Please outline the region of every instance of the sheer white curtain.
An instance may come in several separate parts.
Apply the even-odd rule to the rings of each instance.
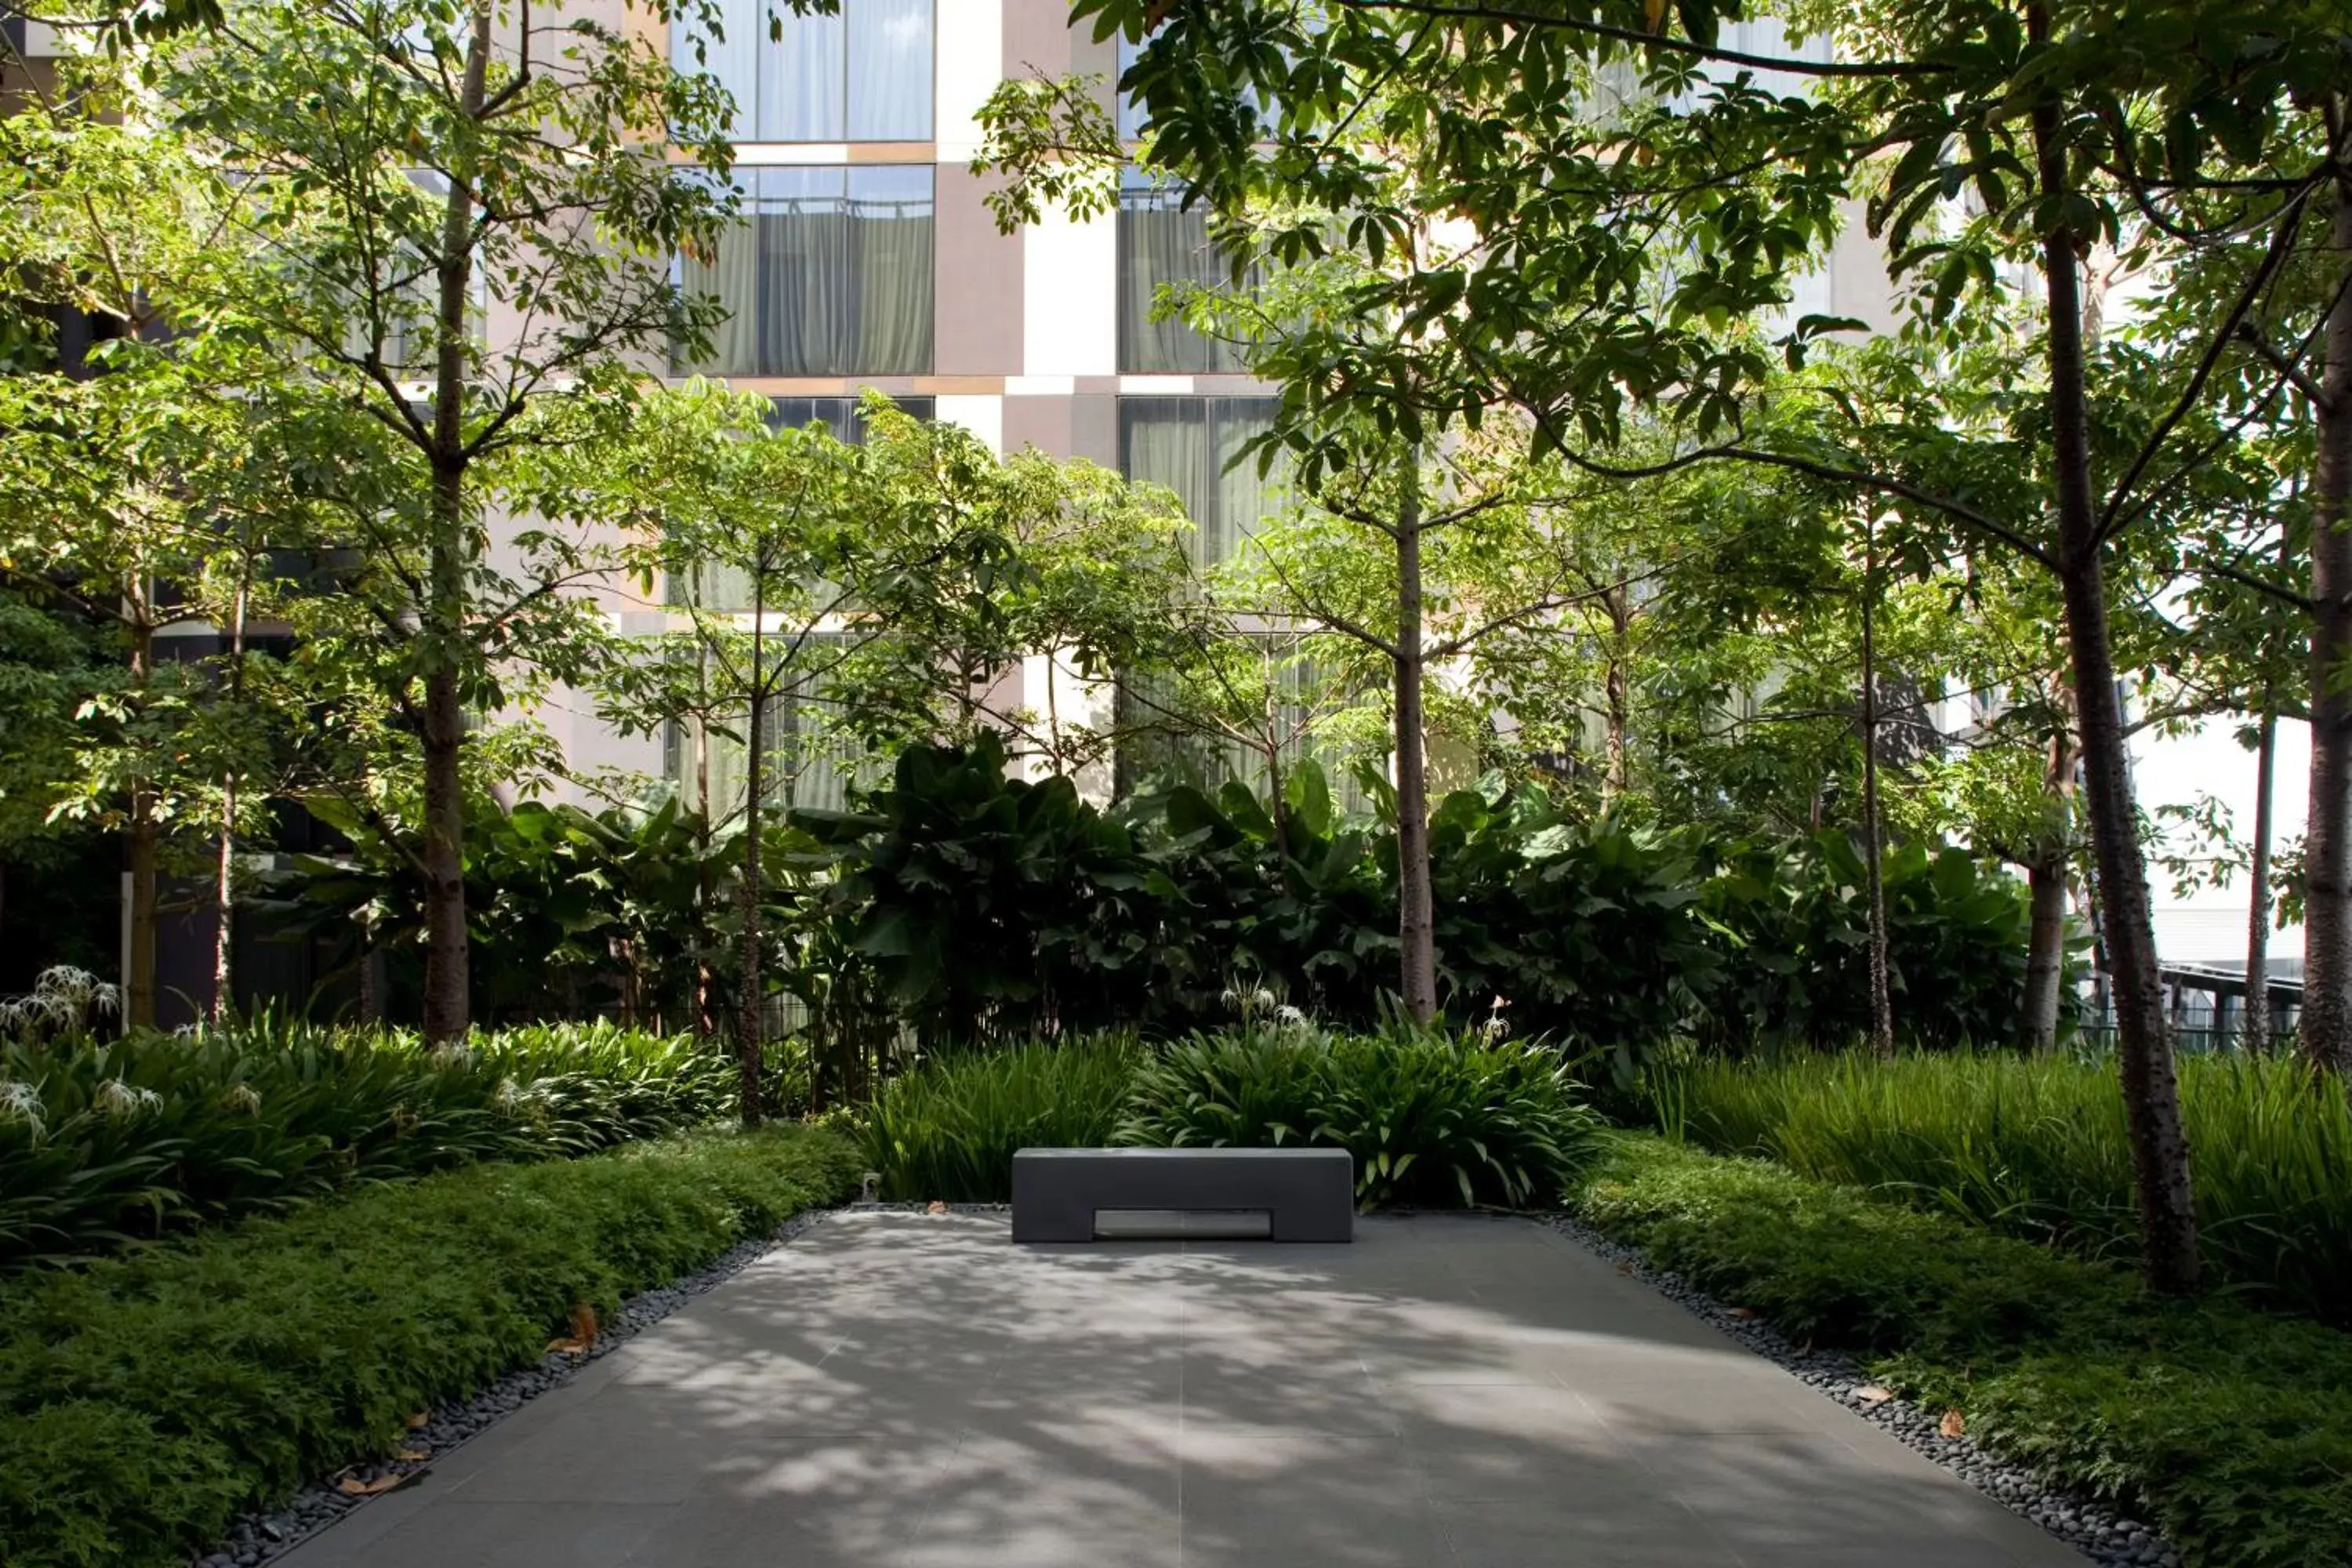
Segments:
[[[932,136],[933,69],[933,0],[845,0],[844,9],[847,25],[847,136],[849,140],[927,141]]]
[[[735,107],[730,131],[740,140],[755,136],[760,92],[759,74],[765,44],[763,0],[718,0],[718,34],[698,25],[698,19],[681,13],[671,21],[670,59],[678,72],[709,74],[727,90]]]
[[[781,37],[771,41],[762,27],[760,36],[760,91],[756,140],[771,142],[837,141],[844,137],[846,28],[843,16],[797,15],[782,14]]]

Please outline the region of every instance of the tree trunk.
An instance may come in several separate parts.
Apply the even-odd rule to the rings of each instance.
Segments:
[[[226,1021],[234,1009],[233,984],[235,871],[234,850],[239,774],[234,764],[224,773],[216,873],[214,985],[211,1016],[215,1025]],[[233,604],[230,647],[230,700],[233,706],[241,701],[245,670],[246,626],[251,555],[248,551]]]
[[[2025,1039],[2028,1049],[2040,1055],[2055,1049],[2063,994],[2064,931],[2068,897],[2068,861],[2063,848],[2044,848],[2028,866],[2030,938],[2026,976]]]
[[[2050,833],[2036,845],[2028,869],[2031,910],[2024,1034],[2029,1049],[2043,1053],[2055,1048],[2063,993],[2065,924],[2069,902],[2072,805],[2079,752],[2073,737],[2071,689],[2062,677],[2053,696],[2066,718],[2053,731],[2048,748],[2042,792],[2053,817]]]
[[[2119,1068],[2143,1237],[2145,1271],[2151,1289],[2192,1292],[2200,1279],[2188,1147],[2160,984],[2144,858],[2137,836],[2122,713],[2112,652],[2099,521],[2094,498],[2079,291],[2077,238],[2062,221],[2044,237],[2042,261],[2048,295],[2048,355],[2057,519],[2058,564],[2075,688],[2088,813],[2116,998]],[[2060,211],[2069,185],[2055,109],[2045,104],[2032,115],[2042,196],[2053,212]],[[2027,12],[2036,39],[2047,37],[2047,11],[2037,4]]]
[[[739,891],[739,973],[735,1026],[741,1122],[746,1129],[759,1126],[763,1120],[762,1086],[764,1034],[761,915],[762,789],[766,695],[763,668],[764,572],[755,572],[747,724],[746,798],[742,871]]]
[[[423,862],[426,941],[423,1027],[427,1043],[436,1047],[462,1042],[470,1027],[470,962],[464,877],[465,819],[460,765],[465,718],[455,670],[441,668],[427,677],[423,722],[425,824]]]
[[[697,795],[698,808],[697,837],[698,858],[697,928],[695,934],[695,1000],[698,1034],[708,1040],[718,1033],[714,977],[711,963],[715,889],[711,859],[712,827],[708,723],[699,714],[694,721]]]
[[[1622,582],[1609,591],[1604,600],[1612,621],[1612,638],[1605,675],[1605,752],[1604,800],[1613,801],[1627,792],[1630,777],[1629,742],[1630,721],[1630,697],[1624,661],[1630,620],[1627,586]]]
[[[2271,870],[2277,721],[2270,693],[2266,690],[2257,750],[2257,788],[2253,837],[2250,854],[2248,931],[2242,1042],[2248,1051],[2266,1051],[2271,1042],[2272,1018],[2267,976],[2272,895]]]
[[[427,1043],[438,1046],[461,1042],[470,1025],[469,952],[463,871],[464,816],[460,760],[466,724],[459,688],[460,646],[466,634],[467,542],[465,486],[467,464],[463,420],[474,206],[468,170],[457,170],[449,183],[436,266],[436,376],[430,456],[433,478],[425,603],[423,608],[425,883],[426,952],[423,1023]],[[460,93],[461,111],[478,119],[484,110],[493,10],[486,0],[475,0]]]
[[[1872,1049],[1881,1059],[1892,1059],[1895,1053],[1890,981],[1876,751],[1879,728],[1875,651],[1875,517],[1865,520],[1864,566],[1861,599],[1861,642],[1863,773],[1863,835],[1868,910],[1868,980],[1870,994]]]
[[[158,830],[153,817],[152,793],[142,782],[132,783],[127,835],[130,883],[128,971],[124,987],[124,1022],[129,1029],[154,1028],[157,1021],[156,947]]]
[[[123,1018],[126,1028],[152,1028],[156,1021],[156,968],[157,831],[153,789],[150,781],[134,773],[128,781],[125,820],[126,862],[130,879],[126,972],[122,980]],[[145,584],[134,582],[127,607],[131,634],[131,671],[136,706],[142,710],[153,672],[153,632],[145,607]]]
[[[2352,511],[2347,511],[2352,498],[2352,289],[2337,293],[2325,328],[2317,406],[2310,597],[2314,607],[2310,656],[2312,745],[2305,854],[2305,957],[2299,1046],[2312,1067],[2352,1072]],[[2337,257],[2352,256],[2352,190],[2338,183],[2330,243]]]
[[[1423,721],[1423,588],[1421,564],[1421,506],[1418,474],[1409,474],[1397,521],[1398,610],[1394,664],[1402,1001],[1408,1017],[1418,1026],[1433,1022],[1436,1013],[1433,901],[1430,883]]]

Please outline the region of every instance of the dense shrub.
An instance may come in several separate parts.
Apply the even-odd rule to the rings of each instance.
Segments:
[[[675,797],[597,810],[527,801],[509,808],[483,795],[467,801],[465,882],[473,957],[469,971],[474,1017],[486,1020],[577,1019],[608,1014],[678,1027],[693,1015],[699,932],[706,929],[706,900],[731,908],[730,879],[741,853],[740,824],[707,825]],[[360,816],[338,801],[312,797],[307,808],[344,838],[347,847],[334,854],[296,854],[267,879],[268,897],[257,901],[281,934],[317,941],[336,980],[353,975],[362,962],[380,962],[389,1016],[414,1018],[422,1004],[425,892],[417,826]]]
[[[1187,1039],[1142,1057],[1118,1141],[1145,1146],[1338,1146],[1354,1158],[1358,1197],[1367,1207],[1391,1205],[1526,1206],[1553,1201],[1590,1153],[1598,1122],[1578,1101],[1568,1067],[1554,1050],[1462,1034],[1391,1026],[1373,1033],[1329,1036],[1304,1027],[1270,1028]]]
[[[1657,1110],[1691,1140],[1725,1152],[1766,1154],[1811,1177],[1845,1184],[2093,1256],[2132,1258],[2140,1244],[2122,1100],[2112,1065],[2067,1059],[1962,1055],[1881,1061],[1866,1057],[1795,1058],[1767,1063],[1691,1062],[1654,1074]],[[2272,1303],[2352,1323],[2352,1112],[2340,1082],[2316,1082],[2293,1059],[2231,1056],[2183,1058],[2179,1069],[2204,1256],[2212,1276]]]
[[[1117,1124],[1134,1062],[1134,1047],[1124,1038],[1111,1037],[1060,1045],[1033,1044],[996,1051],[957,1053],[886,1081],[872,1108],[865,1130],[867,1154],[883,1178],[883,1195],[895,1200],[1009,1201],[1012,1155],[1020,1147],[1081,1147],[1105,1144]]]
[[[214,1545],[238,1510],[283,1499],[301,1479],[394,1451],[408,1415],[540,1359],[551,1332],[581,1303],[606,1315],[625,1295],[659,1285],[808,1206],[840,1197],[854,1180],[856,1152],[842,1140],[797,1129],[657,1141],[562,1165],[484,1166],[382,1188],[146,1253],[8,1282],[0,1328],[0,1559],[15,1568],[166,1568]]]
[[[278,1026],[206,1032],[191,1038],[146,1034],[103,1045],[77,1040],[0,1044],[0,1267],[102,1249],[243,1215],[276,1212],[360,1183],[407,1177],[478,1161],[569,1156],[712,1121],[732,1106],[732,1067],[715,1047],[688,1038],[664,1040],[604,1026],[521,1028],[476,1037],[461,1050],[429,1052],[415,1036]]]
[[[1269,986],[1306,1012],[1356,1028],[1371,1027],[1395,979],[1397,916],[1393,820],[1342,820],[1319,771],[1303,763],[1275,801],[1230,783],[1213,795],[1187,785],[1130,802],[1117,819],[1095,811],[1066,781],[1008,778],[1001,749],[986,741],[969,752],[918,748],[902,754],[893,782],[854,812],[792,814],[811,847],[792,862],[830,874],[787,924],[795,943],[828,960],[797,966],[825,984],[804,999],[822,1012],[835,994],[887,999],[889,1028],[903,1021],[935,1046],[1129,1028],[1168,1038],[1227,1022],[1222,994],[1236,984]],[[1834,834],[1768,846],[1569,818],[1540,787],[1492,784],[1447,795],[1432,814],[1431,847],[1439,976],[1449,1017],[1472,1026],[1505,1002],[1516,1034],[1612,1049],[1627,1060],[1669,1035],[1696,1035],[1716,1045],[1759,1040],[1846,1044],[1864,1025],[1865,909],[1859,857]],[[1933,1001],[1901,1014],[1922,1044],[2009,1038],[2021,1006],[2027,923],[2021,889],[1999,870],[1914,847],[1886,859],[1893,978],[1899,997]],[[848,981],[861,968],[879,977],[877,988]]]
[[[2194,1568],[2342,1568],[2352,1563],[2352,1339],[2316,1324],[2263,1315],[2222,1296],[2188,1302],[2147,1297],[2127,1270],[2069,1258],[1945,1215],[1912,1212],[1757,1161],[1717,1157],[1644,1137],[1614,1141],[1572,1199],[1581,1216],[1724,1300],[1758,1310],[1793,1338],[1863,1351],[1875,1377],[1930,1405],[1962,1411],[1969,1434],[1995,1452],[2158,1524]]]
[[[1347,1148],[1356,1159],[1359,1197],[1367,1206],[1391,1204],[1524,1205],[1554,1198],[1588,1152],[1595,1126],[1556,1052],[1401,1028],[1339,1037],[1291,1026],[1259,1027],[1149,1047],[1115,1038],[953,1056],[893,1079],[876,1103],[866,1145],[891,1197],[1001,1202],[1009,1195],[1012,1155],[1021,1147],[1324,1145]]]

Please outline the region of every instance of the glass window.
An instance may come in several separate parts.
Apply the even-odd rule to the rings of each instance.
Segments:
[[[782,34],[770,37],[767,0],[719,0],[721,37],[712,38],[683,16],[672,24],[672,58],[681,70],[703,70],[716,79],[734,99],[736,139],[755,142],[923,141],[932,137],[933,69],[933,0],[845,0],[835,15],[797,15],[782,5],[774,7]]]
[[[1154,321],[1154,306],[1161,286],[1182,283],[1215,288],[1231,280],[1226,263],[1210,241],[1205,209],[1183,210],[1181,188],[1154,184],[1150,176],[1130,166],[1123,174],[1118,224],[1119,367],[1129,374],[1195,374],[1240,373],[1247,368],[1236,345],[1205,335],[1178,318]]]
[[[1262,519],[1280,505],[1280,468],[1261,479],[1255,455],[1241,456],[1246,443],[1271,428],[1278,400],[1265,397],[1127,397],[1119,400],[1120,469],[1129,479],[1162,484],[1176,493],[1195,526],[1190,547],[1196,563],[1206,566],[1230,558]]]
[[[761,168],[743,172],[746,194],[741,220],[707,259],[681,258],[681,283],[690,292],[714,294],[728,310],[707,358],[695,363],[673,356],[678,374],[788,376],[927,374],[932,366],[934,296],[932,170],[927,166],[866,166],[852,168]]]
[[[868,430],[860,401],[857,397],[799,397],[782,396],[771,399],[770,426],[801,428],[814,422],[823,422],[836,438],[851,446],[863,446]],[[926,422],[935,417],[935,399],[926,396],[897,396],[890,400],[899,410]]]

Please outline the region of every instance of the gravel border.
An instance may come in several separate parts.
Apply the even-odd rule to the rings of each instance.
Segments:
[[[1822,1394],[1939,1465],[2105,1568],[2179,1568],[2179,1559],[2151,1526],[2121,1516],[2105,1505],[2044,1484],[2029,1468],[1995,1458],[1968,1436],[1945,1436],[1939,1415],[1885,1391],[1849,1354],[1799,1347],[1764,1320],[1718,1302],[1674,1272],[1653,1267],[1638,1248],[1607,1237],[1571,1215],[1547,1215],[1548,1223],[1567,1237],[1607,1260],[1757,1354],[1775,1362]]]
[[[646,1327],[668,1316],[837,1212],[894,1205],[854,1205],[803,1210],[769,1235],[741,1242],[703,1267],[666,1285],[628,1298],[612,1318],[600,1323],[593,1345],[584,1352],[549,1351],[537,1364],[507,1374],[470,1398],[437,1405],[405,1438],[405,1451],[422,1458],[364,1463],[304,1487],[284,1507],[247,1514],[234,1523],[221,1547],[192,1558],[192,1568],[254,1568],[292,1550],[379,1495],[388,1495],[425,1474],[435,1463],[527,1402],[566,1383],[583,1367],[620,1347]],[[392,1479],[380,1492],[355,1494],[341,1490],[336,1483],[348,1479],[366,1486]]]

